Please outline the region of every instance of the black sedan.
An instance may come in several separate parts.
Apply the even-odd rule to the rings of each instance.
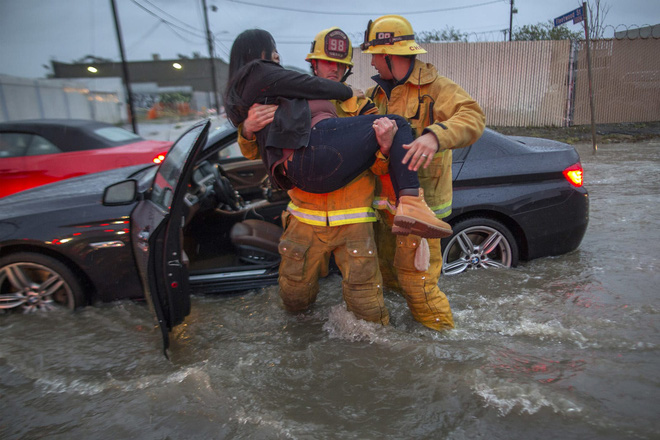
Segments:
[[[453,151],[453,211],[446,220],[452,225],[454,234],[442,241],[444,274],[457,274],[469,269],[516,266],[520,260],[532,260],[540,257],[560,255],[578,248],[586,231],[589,213],[588,193],[583,184],[583,171],[578,154],[572,146],[556,141],[527,137],[504,136],[486,128],[482,137],[471,147]]]
[[[198,123],[179,139],[160,166],[134,166],[83,176],[16,194],[0,200],[0,309],[35,311],[61,304],[72,309],[97,302],[145,298],[152,301],[165,335],[189,313],[189,293],[218,293],[256,288],[276,283],[279,260],[277,245],[281,233],[280,216],[289,201],[285,192],[271,188],[261,162],[243,159],[236,143],[236,129],[226,126],[207,134],[209,123]],[[514,266],[521,260],[569,252],[579,246],[588,224],[588,197],[582,183],[582,170],[576,150],[567,144],[531,138],[510,138],[488,130],[475,145],[454,152],[455,189],[452,214],[448,219],[455,231],[444,243],[445,273],[457,273],[470,268]]]

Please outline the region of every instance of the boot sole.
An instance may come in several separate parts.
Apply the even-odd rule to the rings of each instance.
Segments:
[[[393,234],[400,235],[406,235],[413,234],[425,238],[445,238],[452,235],[453,231],[450,229],[438,227],[408,216],[399,215],[394,217],[392,231]]]

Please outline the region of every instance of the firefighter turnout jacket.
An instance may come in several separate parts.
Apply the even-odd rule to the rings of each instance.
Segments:
[[[424,190],[426,202],[439,218],[443,218],[451,214],[452,194],[452,149],[466,147],[477,141],[485,129],[485,116],[477,102],[457,84],[446,77],[440,76],[433,65],[416,60],[407,81],[389,90],[378,76],[372,78],[379,84],[367,90],[366,95],[372,99],[381,114],[396,114],[405,117],[413,127],[416,137],[431,131],[436,137],[440,146],[431,163],[427,168],[420,168],[418,173],[421,186]],[[387,209],[392,213],[397,200],[388,176],[383,176],[383,189],[375,201],[375,206],[380,209]]]

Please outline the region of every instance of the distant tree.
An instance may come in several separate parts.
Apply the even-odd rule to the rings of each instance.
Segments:
[[[513,29],[512,40],[565,40],[563,39],[577,40],[584,39],[584,29],[582,23],[578,26],[573,26],[574,30],[568,27],[570,23],[555,27],[553,21],[551,20],[547,22],[541,22],[534,25],[527,25]],[[603,37],[605,28],[604,21],[610,8],[609,4],[601,3],[601,0],[593,0],[587,3],[587,9],[589,32],[590,39],[602,39]]]
[[[166,92],[159,95],[161,103],[166,104],[173,104],[181,102],[190,102],[191,98],[191,95],[187,93],[175,92]]]
[[[432,31],[424,31],[416,34],[416,41],[423,43],[428,43],[444,41],[451,42],[467,42],[468,33],[463,33],[453,27],[447,26],[443,30],[439,31],[436,30]]]
[[[601,4],[601,0],[593,0],[591,3],[587,1],[589,34],[590,39],[603,39],[605,27],[604,25],[604,21],[611,7],[606,3]]]
[[[46,77],[47,78],[54,78],[54,74],[52,68],[52,64],[48,65],[49,64],[42,64],[42,67],[47,70]],[[53,61],[51,58],[51,62]]]
[[[512,40],[523,41],[548,40],[566,40],[564,39],[576,40],[581,39],[583,34],[579,31],[572,31],[564,25],[555,27],[552,21],[542,22],[533,25],[525,25],[521,27],[516,27],[513,31]]]

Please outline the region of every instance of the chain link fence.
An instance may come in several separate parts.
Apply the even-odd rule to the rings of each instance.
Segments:
[[[585,42],[543,40],[539,41],[430,43],[421,45],[429,52],[418,58],[436,66],[440,74],[457,82],[477,100],[485,111],[488,126],[565,126],[590,124],[589,83]],[[592,44],[592,70],[596,123],[612,123],[660,121],[660,38],[633,39],[621,37],[617,39],[595,40]],[[374,84],[370,77],[377,73],[370,64],[372,56],[362,53],[357,49],[354,56],[354,75],[347,81],[357,87],[365,90]]]

